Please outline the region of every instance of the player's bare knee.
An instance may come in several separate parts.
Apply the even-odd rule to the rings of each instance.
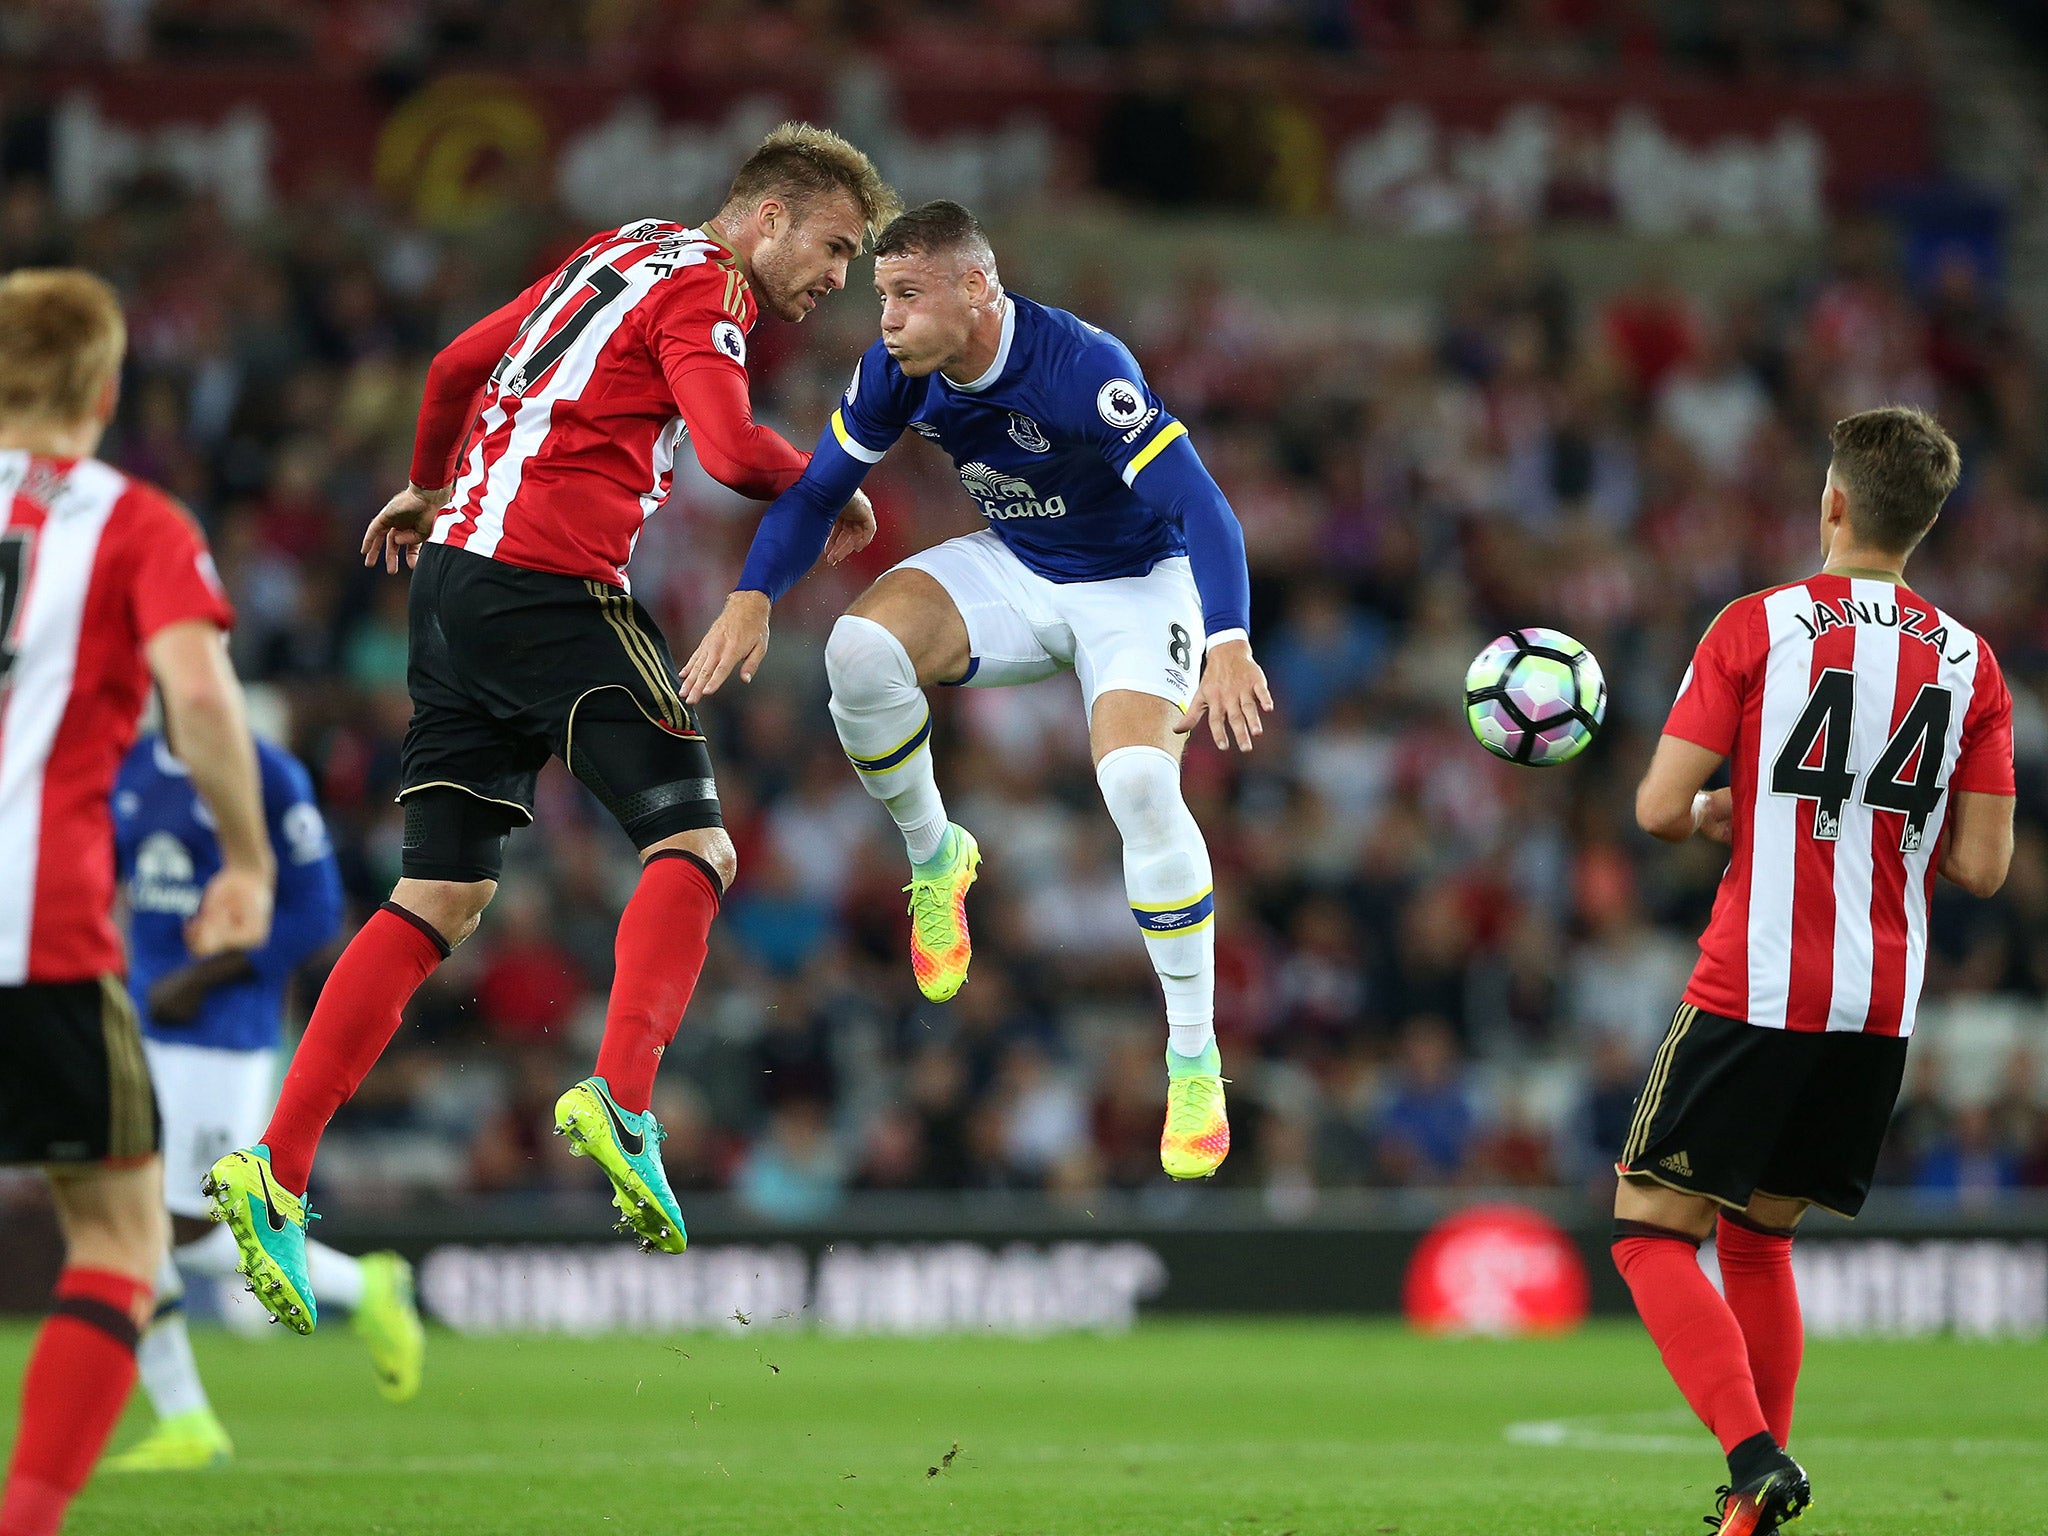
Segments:
[[[642,850],[642,866],[664,852],[679,852],[687,854],[710,869],[718,881],[721,891],[730,888],[737,874],[737,857],[735,845],[722,826],[685,832],[659,841]]]
[[[394,888],[390,902],[436,930],[451,951],[476,931],[483,913],[496,893],[496,880],[462,882],[404,878]]]
[[[99,1167],[54,1174],[49,1181],[64,1238],[68,1265],[104,1269],[152,1281],[169,1242],[169,1217],[162,1204],[161,1166],[154,1159],[138,1168]]]

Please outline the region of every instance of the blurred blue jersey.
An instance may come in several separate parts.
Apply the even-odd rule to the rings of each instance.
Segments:
[[[279,1044],[285,986],[298,966],[335,936],[340,926],[343,900],[338,866],[305,768],[286,751],[257,740],[266,819],[278,867],[273,928],[266,946],[249,956],[256,974],[212,989],[190,1025],[159,1025],[152,1020],[146,998],[155,982],[192,962],[182,931],[222,861],[211,815],[198,796],[185,766],[173,757],[160,734],[139,738],[122,765],[113,795],[117,864],[128,906],[129,986],[146,1034],[165,1041],[243,1051]]]

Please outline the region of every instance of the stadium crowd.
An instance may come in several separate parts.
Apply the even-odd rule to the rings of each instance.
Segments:
[[[1459,68],[1494,67],[1510,73],[1573,77],[1616,66],[1672,69],[1737,82],[1915,74],[1932,13],[1925,0],[1803,0],[1777,7],[1732,0],[789,0],[375,0],[31,0],[0,11],[0,56],[55,62],[285,58],[342,70],[441,70],[487,64],[592,65],[646,77],[713,56],[736,66],[765,65],[779,75],[854,48],[884,48],[893,56],[964,59],[1004,75],[1073,65],[1091,50],[1170,44],[1202,68],[1233,74],[1232,52],[1254,46],[1269,63],[1442,60]]]
[[[1827,423],[1885,399],[1934,405],[1963,445],[1967,479],[1913,570],[1917,586],[1993,639],[2013,684],[2022,787],[2020,849],[2007,890],[1989,904],[1939,892],[1928,969],[1928,1030],[1885,1176],[1959,1200],[2048,1181],[2041,1018],[2048,1005],[2048,559],[2035,360],[1974,265],[1950,259],[1917,291],[1896,272],[1880,230],[1848,224],[1811,280],[1708,311],[1656,276],[1604,297],[1573,290],[1525,237],[1501,235],[1446,287],[1428,334],[1401,341],[1281,319],[1195,261],[1130,310],[1100,272],[1029,290],[1127,336],[1238,508],[1254,568],[1255,639],[1283,708],[1253,757],[1191,746],[1185,773],[1218,868],[1219,1018],[1238,1144],[1221,1177],[1299,1211],[1329,1186],[1597,1183],[1624,1132],[1634,1091],[1683,981],[1721,866],[1711,846],[1667,850],[1634,831],[1630,792],[1697,634],[1729,598],[1811,567]],[[912,550],[974,525],[948,465],[913,438],[872,479],[883,532],[850,571],[814,574],[784,606],[763,675],[706,709],[741,874],[657,1098],[678,1187],[730,1187],[757,1212],[800,1219],[859,1189],[1035,1188],[1073,1194],[1158,1183],[1162,1032],[1153,980],[1123,897],[1114,830],[1096,799],[1072,680],[938,698],[938,766],[950,803],[986,846],[973,983],[946,1008],[920,1002],[907,964],[901,847],[842,759],[824,711],[823,632],[857,586]],[[273,699],[328,808],[357,922],[397,874],[396,750],[407,718],[405,580],[361,570],[355,551],[366,518],[403,479],[425,360],[499,292],[474,260],[349,197],[240,233],[210,205],[146,183],[104,215],[66,225],[32,179],[0,197],[0,266],[80,261],[113,279],[129,304],[133,355],[110,459],[171,488],[203,520],[240,615],[235,660]],[[575,781],[550,768],[536,829],[514,836],[505,886],[479,934],[428,984],[400,1041],[329,1137],[321,1204],[359,1207],[419,1190],[527,1197],[588,1182],[546,1133],[553,1095],[584,1068],[601,1023],[613,928],[634,877],[629,847]],[[1607,729],[1586,759],[1556,773],[1513,769],[1478,750],[1459,718],[1464,666],[1491,634],[1523,622],[1566,628],[1604,659],[1612,693]],[[735,574],[756,512],[687,466],[635,557],[636,589],[686,655]],[[751,349],[758,410],[808,445],[867,333],[867,299],[856,291],[819,327],[762,326]]]

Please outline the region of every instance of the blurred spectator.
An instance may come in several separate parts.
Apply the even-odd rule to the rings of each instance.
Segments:
[[[1379,1121],[1378,1158],[1387,1178],[1395,1184],[1457,1183],[1470,1172],[1478,1126],[1469,1080],[1459,1058],[1455,1034],[1443,1019],[1425,1016],[1411,1020],[1401,1030],[1392,1081]]]
[[[847,1172],[832,1140],[824,1107],[811,1099],[789,1099],[774,1111],[766,1130],[742,1160],[735,1174],[734,1191],[744,1209],[774,1221],[794,1223],[816,1221],[830,1214],[843,1196]]]

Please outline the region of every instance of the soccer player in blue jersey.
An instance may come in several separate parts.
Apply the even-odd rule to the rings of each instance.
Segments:
[[[238,1255],[231,1233],[211,1220],[199,1186],[216,1158],[257,1138],[275,1097],[285,988],[297,967],[338,933],[343,893],[336,862],[306,769],[284,749],[257,738],[264,809],[277,866],[273,925],[264,946],[195,959],[187,947],[188,927],[207,882],[222,862],[218,838],[188,772],[162,735],[144,734],[122,764],[113,795],[117,864],[128,906],[129,988],[138,1011],[161,1116],[173,1241],[158,1283],[157,1316],[138,1347],[139,1374],[159,1421],[146,1439],[106,1463],[111,1471],[177,1470],[221,1463],[233,1453],[230,1439],[209,1404],[185,1331],[181,1271],[223,1279],[236,1275]],[[323,1294],[352,1305],[385,1396],[402,1401],[418,1389],[423,1343],[408,1266],[393,1253],[354,1258],[311,1241],[307,1252]]]
[[[964,903],[980,857],[973,835],[949,821],[933,776],[927,686],[1011,686],[1073,668],[1085,693],[1098,786],[1123,838],[1127,894],[1164,992],[1168,1026],[1168,1105],[1161,1164],[1176,1179],[1212,1175],[1228,1153],[1229,1135],[1214,1024],[1213,886],[1205,839],[1180,794],[1179,754],[1205,715],[1217,747],[1251,751],[1272,700],[1249,643],[1249,586],[1241,528],[1218,486],[1121,341],[1071,315],[1004,291],[986,233],[962,205],[938,200],[897,217],[875,244],[882,337],[864,356],[803,477],[763,515],[738,588],[683,672],[689,700],[714,692],[735,668],[750,681],[767,645],[769,608],[819,557],[841,508],[906,427],[944,447],[989,527],[917,555],[883,576],[834,626],[826,651],[834,725],[866,789],[892,812],[911,859],[912,966],[925,997],[944,1002],[966,981],[970,950]]]

